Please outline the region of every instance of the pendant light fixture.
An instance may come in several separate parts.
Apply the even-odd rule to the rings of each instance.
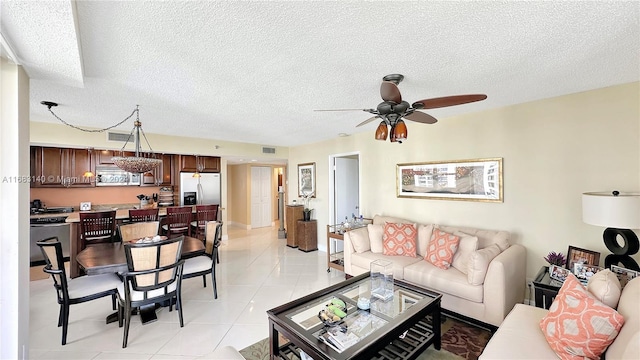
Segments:
[[[134,127],[121,150],[124,154],[125,147],[133,136],[135,143],[135,156],[116,156],[111,159],[120,169],[133,173],[144,173],[157,167],[162,163],[162,159],[157,159],[142,129],[142,125],[139,119],[139,107],[137,104],[135,110],[128,117],[116,124],[103,129],[85,129],[68,123],[63,120],[50,109],[59,105],[57,103],[49,101],[42,101],[41,104],[46,106],[51,114],[58,120],[64,124],[75,129],[86,132],[103,132],[118,126],[130,119],[135,113],[136,119],[134,123]],[[149,149],[146,157],[141,150],[140,143],[140,135],[142,134]]]
[[[83,177],[86,178],[91,178],[95,176],[93,172],[89,169],[88,170],[84,172]],[[91,148],[87,148],[88,156],[90,160],[91,158]],[[91,164],[91,161],[90,162]]]

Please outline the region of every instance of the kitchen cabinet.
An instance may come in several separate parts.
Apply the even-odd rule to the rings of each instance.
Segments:
[[[127,151],[123,152],[119,150],[96,150],[96,163],[99,165],[116,165],[111,159],[115,156],[135,156],[135,152]]]
[[[161,164],[153,170],[151,171],[154,177],[155,181],[153,184],[143,184],[140,186],[168,186],[173,185],[173,180],[172,171],[173,161],[174,155],[170,154],[156,154],[157,157],[162,160]]]
[[[93,178],[84,178],[83,176],[86,171],[90,171],[95,173],[95,163],[93,155],[88,150],[84,149],[56,148],[52,147],[31,147],[31,165],[32,177],[35,181],[30,182],[32,187],[94,187],[95,183]]]
[[[220,157],[205,156],[185,155],[179,155],[179,172],[192,172],[215,173],[220,173]],[[202,169],[198,169],[198,165],[200,165]]]

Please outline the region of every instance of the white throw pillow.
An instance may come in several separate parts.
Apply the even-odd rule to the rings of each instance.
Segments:
[[[484,283],[484,280],[487,273],[490,262],[501,252],[500,248],[496,243],[487,247],[472,252],[469,259],[468,268],[468,282],[473,285],[480,285]]]
[[[367,227],[363,227],[361,228],[355,229],[348,232],[348,236],[350,237],[352,244],[356,253],[362,253],[370,250],[370,244],[369,233]]]
[[[456,232],[453,234],[461,238],[456,252],[454,255],[452,262],[452,266],[460,271],[465,274],[468,274],[468,266],[470,258],[472,252],[476,251],[478,247],[478,238],[461,232]]]
[[[427,249],[434,227],[433,223],[428,225],[418,225],[417,232],[418,230],[417,245],[417,254],[422,257],[426,257]]]
[[[368,224],[367,229],[369,234],[370,248],[373,253],[383,253],[383,241],[384,225],[378,225]]]
[[[395,217],[378,215],[375,215],[372,222],[375,225],[380,225],[384,226],[384,224],[388,222],[391,223],[414,223],[408,220]]]
[[[621,295],[622,287],[616,275],[608,269],[600,270],[590,278],[588,282],[587,289],[594,297],[611,308],[615,309],[617,306]]]

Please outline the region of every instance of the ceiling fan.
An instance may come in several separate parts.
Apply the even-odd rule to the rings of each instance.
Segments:
[[[383,100],[375,109],[348,109],[326,110],[314,110],[317,111],[351,111],[355,110],[368,112],[376,115],[368,119],[357,125],[357,127],[364,125],[378,118],[382,119],[375,133],[375,139],[384,141],[390,132],[390,141],[401,143],[407,139],[407,128],[403,120],[404,119],[421,123],[432,124],[437,122],[437,119],[430,115],[417,110],[438,108],[459,105],[483,100],[488,97],[483,94],[471,94],[450,96],[426,99],[417,101],[411,104],[403,100],[397,85],[405,78],[400,74],[391,74],[383,77],[383,81],[380,88],[380,93]]]

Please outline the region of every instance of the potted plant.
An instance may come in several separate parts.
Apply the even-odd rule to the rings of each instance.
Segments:
[[[566,260],[565,256],[561,253],[557,253],[552,251],[545,257],[543,258],[551,265],[563,266],[566,262]]]
[[[309,193],[303,192],[303,197],[302,195],[304,205],[303,212],[303,220],[306,221],[310,221],[311,219],[311,213],[313,209],[312,210],[309,206],[310,204],[310,200],[314,193],[314,192]]]

